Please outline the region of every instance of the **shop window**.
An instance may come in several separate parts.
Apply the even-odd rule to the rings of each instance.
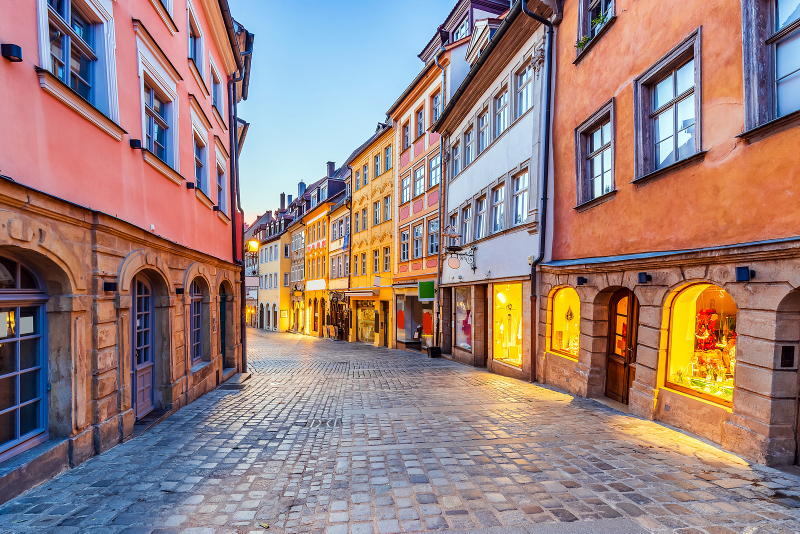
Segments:
[[[674,301],[670,329],[670,346],[668,358],[667,386],[719,402],[728,403],[732,401],[736,360],[737,320],[738,307],[731,296],[722,288],[709,284],[698,284],[685,289]]]
[[[563,288],[554,295],[552,303],[552,320],[551,351],[571,357],[577,358],[579,353],[580,323],[580,299],[574,288]]]
[[[203,330],[203,307],[204,295],[199,282],[196,278],[190,286],[190,340],[191,344],[190,349],[192,362],[193,364],[202,360],[204,355],[203,339],[204,335]]]
[[[458,287],[455,291],[456,302],[455,313],[456,346],[467,351],[471,351],[472,347],[472,328],[471,289]]]
[[[396,305],[397,313],[397,326],[396,330],[397,340],[406,343],[420,342],[422,347],[433,346],[433,302],[421,302],[416,295],[397,295]]]
[[[522,283],[515,284],[498,284],[494,286],[493,297],[493,342],[494,346],[493,359],[516,367],[522,367]]]
[[[357,301],[357,327],[357,340],[361,342],[373,343],[375,334],[375,310],[371,301]]]

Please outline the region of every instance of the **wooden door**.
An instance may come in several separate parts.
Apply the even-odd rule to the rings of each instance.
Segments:
[[[388,342],[389,320],[389,310],[388,312],[389,302],[381,302],[381,305],[383,317],[384,330],[383,337],[383,346],[388,348]]]
[[[219,300],[219,311],[220,333],[220,352],[223,357],[223,362],[225,361],[226,349],[225,345],[226,337],[226,325],[227,321],[226,314],[226,310],[227,296],[223,288],[221,288]]]
[[[606,396],[621,403],[628,404],[629,400],[629,391],[635,376],[635,368],[638,327],[638,318],[639,304],[634,294],[629,289],[622,289],[613,295],[609,304],[609,329],[607,359],[607,371]]]
[[[135,407],[137,420],[153,410],[154,406],[153,402],[154,382],[155,377],[153,355],[153,321],[154,317],[153,308],[152,288],[147,281],[142,278],[137,278],[135,282],[135,318],[133,326],[134,331],[133,340],[133,370],[135,398]]]

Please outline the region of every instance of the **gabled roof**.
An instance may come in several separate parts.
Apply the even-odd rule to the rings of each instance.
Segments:
[[[487,18],[475,22],[470,42],[466,54],[466,60],[470,65],[474,65],[479,55],[488,44],[489,40],[493,37],[497,29],[502,22],[502,18]]]
[[[379,123],[375,133],[365,142],[356,149],[350,156],[347,161],[348,165],[364,152],[369,145],[381,136],[387,131],[393,128],[392,127],[391,120],[388,120],[387,123]]]
[[[458,0],[435,34],[427,44],[418,56],[423,62],[429,61],[436,50],[440,49],[443,43],[441,34],[439,30],[443,30],[449,35],[456,29],[456,25],[460,22],[465,12],[468,12],[470,7],[477,7],[486,12],[499,14],[509,10],[509,0]]]

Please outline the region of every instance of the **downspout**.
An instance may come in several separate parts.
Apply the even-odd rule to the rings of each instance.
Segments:
[[[244,212],[241,207],[239,184],[239,162],[238,131],[238,105],[235,84],[242,81],[247,73],[246,64],[240,59],[242,66],[239,76],[232,78],[228,81],[229,115],[230,146],[233,159],[232,169],[234,173],[230,173],[229,179],[231,214],[238,210],[243,220]],[[241,282],[240,297],[241,301],[240,314],[240,329],[242,353],[242,373],[247,372],[246,316],[246,300],[247,296],[246,281],[246,263],[243,258],[240,263],[237,259],[237,251],[236,247],[238,227],[234,215],[232,227],[232,258],[235,264],[241,264]],[[253,41],[251,40],[249,49],[240,55],[244,57],[251,56],[253,48]],[[242,245],[244,254],[244,235],[242,234]]]
[[[545,109],[544,144],[543,151],[544,159],[540,167],[540,180],[542,196],[540,212],[541,222],[539,226],[539,248],[538,255],[531,264],[530,278],[531,282],[531,337],[531,367],[530,382],[536,382],[536,348],[538,344],[538,314],[533,306],[538,306],[538,289],[536,283],[536,268],[543,261],[545,252],[547,225],[547,195],[549,176],[551,124],[552,70],[552,53],[554,34],[553,25],[551,21],[528,10],[525,0],[520,0],[523,13],[529,17],[539,22],[547,27],[547,37],[544,80],[546,81],[545,94]]]
[[[442,263],[442,251],[444,244],[442,238],[444,200],[446,192],[446,167],[444,155],[444,136],[440,136],[440,172],[441,176],[440,183],[439,216],[439,243],[436,294],[437,292],[436,323],[436,327],[434,345],[441,348],[440,338],[441,334],[441,312],[442,308],[441,291],[441,284],[443,268]],[[435,57],[435,64],[442,72],[442,90],[441,109],[443,110],[446,104],[446,69],[439,64],[439,56],[445,52],[445,43],[443,39],[443,43],[440,51]]]
[[[352,242],[352,229],[348,223],[347,233],[348,249],[347,253],[348,255],[348,290],[351,289],[351,275],[353,266],[349,264],[350,256],[351,258]],[[352,208],[352,168],[349,163],[347,166],[351,174],[351,192],[348,198],[349,220],[351,224],[353,219]],[[348,297],[348,307],[350,311],[347,318],[348,326],[347,334],[349,343],[350,323],[352,316],[352,308],[350,305],[350,297]]]

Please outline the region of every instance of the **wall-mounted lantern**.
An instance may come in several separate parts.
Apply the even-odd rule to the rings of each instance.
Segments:
[[[641,272],[639,273],[638,274],[638,283],[641,284],[645,284],[652,281],[652,275],[649,274],[645,272]]]
[[[2,56],[11,62],[20,62],[23,60],[22,51],[21,47],[19,45],[7,43],[0,45],[0,49]]]
[[[584,277],[580,276],[577,279],[577,285],[581,286],[586,284],[588,283],[588,279]]]
[[[756,276],[756,272],[748,267],[736,267],[736,282],[748,282]]]

